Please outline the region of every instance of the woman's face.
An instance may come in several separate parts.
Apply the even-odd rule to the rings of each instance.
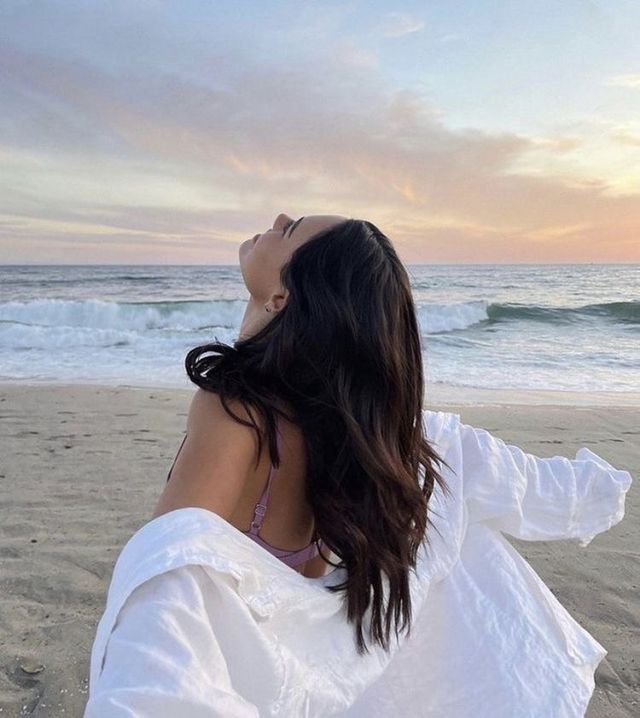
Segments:
[[[327,229],[348,219],[347,217],[336,215],[314,215],[294,218],[282,213],[276,217],[272,227],[241,244],[239,248],[239,262],[244,282],[254,301],[267,303],[274,294],[283,291],[280,282],[280,271],[284,264],[288,261],[295,249],[320,231]]]

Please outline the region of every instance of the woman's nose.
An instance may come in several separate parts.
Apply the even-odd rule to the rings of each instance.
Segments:
[[[278,229],[282,227],[288,223],[292,219],[284,213],[280,213],[276,218],[272,229]]]

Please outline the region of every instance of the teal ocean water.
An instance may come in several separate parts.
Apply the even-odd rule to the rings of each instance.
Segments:
[[[640,390],[640,264],[575,265],[484,265],[408,265],[422,334],[424,366],[428,383],[477,388],[624,392]],[[23,382],[72,382],[177,387],[192,387],[184,372],[184,356],[191,347],[216,339],[231,343],[237,336],[248,296],[238,266],[80,266],[0,266],[0,380]]]

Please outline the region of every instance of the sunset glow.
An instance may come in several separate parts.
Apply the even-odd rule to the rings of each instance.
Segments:
[[[11,3],[0,12],[0,78],[0,263],[90,263],[237,264],[238,246],[283,211],[290,215],[338,214],[369,219],[389,235],[405,263],[639,262],[640,254],[640,4],[632,2],[586,3],[521,2],[499,6],[467,1],[451,5],[408,2],[392,13],[389,3],[321,2],[232,3]]]

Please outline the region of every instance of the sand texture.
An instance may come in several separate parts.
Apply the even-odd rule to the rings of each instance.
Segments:
[[[0,534],[0,716],[81,716],[87,699],[89,655],[117,554],[133,533],[149,520],[182,437],[192,390],[74,385],[26,385],[0,384],[0,479],[2,488]],[[446,394],[440,386],[434,397],[428,394],[429,408],[458,412],[465,423],[485,428],[506,441],[540,456],[564,455],[573,458],[577,449],[585,445],[620,469],[629,470],[635,480],[627,496],[625,520],[583,548],[573,542],[527,542],[509,539],[579,623],[610,651],[596,671],[596,690],[586,715],[592,718],[640,716],[640,408],[627,401],[608,407],[601,399],[589,407],[587,394],[577,406],[564,406],[541,395],[535,405],[491,402],[487,393],[480,403],[445,403]]]

